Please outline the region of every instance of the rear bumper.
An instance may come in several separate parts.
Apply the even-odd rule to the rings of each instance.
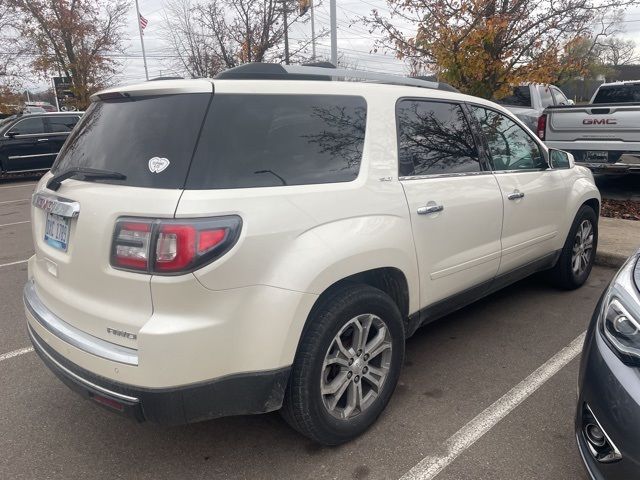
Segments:
[[[640,174],[640,164],[612,163],[598,163],[580,162],[576,162],[577,165],[580,165],[588,168],[595,173],[624,174],[634,174],[632,173]]]
[[[159,389],[142,388],[119,383],[92,373],[74,364],[63,357],[47,344],[32,328],[28,326],[29,335],[35,350],[50,370],[68,386],[83,397],[94,401],[102,406],[140,421],[148,420],[159,424],[176,425],[233,415],[265,413],[280,409],[291,367],[268,371],[233,375],[215,380],[177,388]]]
[[[570,142],[545,142],[548,147],[564,150],[572,154],[575,158],[576,164],[589,168],[595,173],[608,173],[617,174],[640,173],[640,147],[633,147],[618,145],[617,148],[607,145],[595,143],[593,145],[587,144],[578,145]],[[606,152],[606,159],[604,158],[600,161],[593,161],[593,159],[587,158],[587,152]]]

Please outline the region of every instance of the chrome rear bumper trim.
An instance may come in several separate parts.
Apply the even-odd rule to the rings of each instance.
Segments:
[[[100,392],[111,397],[131,403],[139,403],[139,398],[128,396],[120,393],[114,392],[87,380],[73,372],[64,366],[54,358],[45,350],[32,332],[30,325],[28,328],[30,338],[32,342],[37,348],[40,353],[46,356],[49,361],[51,362],[66,375],[86,387]]]
[[[25,306],[38,323],[49,332],[67,343],[83,351],[111,361],[134,366],[138,366],[138,350],[114,344],[88,334],[70,325],[58,317],[43,304],[37,294],[34,282],[30,279],[24,287],[23,298]]]

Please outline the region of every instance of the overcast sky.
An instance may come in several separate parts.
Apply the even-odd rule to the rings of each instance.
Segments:
[[[390,53],[370,53],[377,36],[369,33],[367,28],[361,23],[353,25],[353,21],[369,13],[374,7],[383,12],[387,11],[386,1],[382,0],[337,0],[338,45],[339,55],[344,57],[350,64],[362,69],[392,73],[406,73],[406,66]],[[172,70],[173,62],[170,56],[172,52],[168,49],[162,39],[161,30],[164,0],[139,0],[141,14],[149,21],[144,36],[150,77],[179,73]],[[127,46],[127,57],[123,64],[124,68],[120,80],[123,84],[144,80],[144,70],[135,11],[135,7],[132,7],[127,28],[130,33],[130,39]],[[633,39],[640,45],[640,6],[627,11],[624,24],[626,29],[625,37]],[[322,3],[315,3],[315,24],[316,34],[329,26],[329,0],[323,0]],[[305,25],[293,25],[290,34],[292,43],[311,38],[311,27],[308,21]],[[319,56],[329,57],[330,48],[329,36],[317,39],[317,51]]]

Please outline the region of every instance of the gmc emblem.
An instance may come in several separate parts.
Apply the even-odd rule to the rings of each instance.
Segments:
[[[582,123],[585,125],[615,125],[617,124],[617,120],[615,119],[583,119]]]

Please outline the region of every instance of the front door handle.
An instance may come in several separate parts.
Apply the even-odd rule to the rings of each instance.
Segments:
[[[444,210],[444,206],[443,205],[439,205],[431,204],[433,205],[429,205],[417,208],[417,213],[420,215],[424,215],[436,213],[440,212]]]
[[[514,190],[514,192],[510,194],[509,194],[507,198],[510,200],[515,200],[523,198],[525,195],[524,193],[519,191],[520,190]]]
[[[44,142],[49,141],[49,138],[40,138],[36,140],[39,142]]]

